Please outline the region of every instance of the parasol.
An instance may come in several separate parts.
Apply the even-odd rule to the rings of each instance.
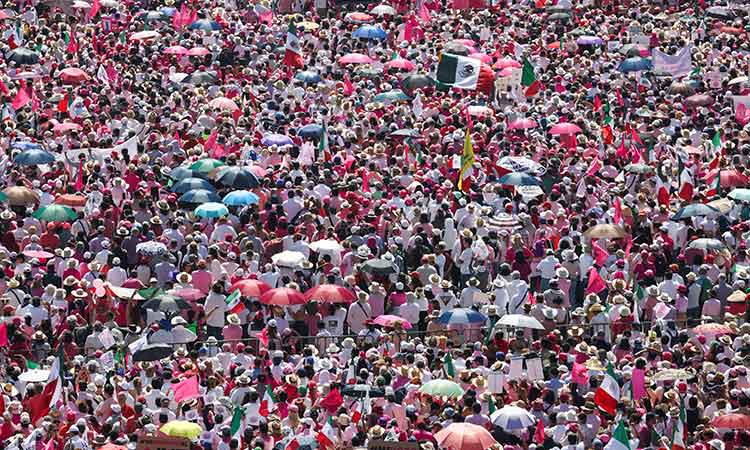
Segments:
[[[458,384],[450,380],[440,379],[436,379],[427,382],[419,388],[419,392],[428,394],[434,396],[459,398],[465,393],[462,387]]]

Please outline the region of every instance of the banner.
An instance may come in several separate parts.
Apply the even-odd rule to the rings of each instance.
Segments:
[[[653,68],[655,72],[661,72],[670,74],[674,77],[689,74],[692,70],[692,61],[691,50],[692,46],[690,45],[684,47],[674,55],[669,55],[664,53],[657,49],[653,49]]]

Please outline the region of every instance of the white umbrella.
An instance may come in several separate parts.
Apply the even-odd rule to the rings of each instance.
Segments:
[[[295,268],[302,262],[306,260],[305,255],[300,252],[287,250],[272,256],[272,262],[278,266],[283,267]]]
[[[310,243],[309,246],[310,249],[316,252],[342,252],[343,248],[340,243],[334,240],[328,239],[323,239]]]
[[[501,427],[507,431],[522,429],[529,427],[535,423],[536,419],[528,410],[514,406],[504,406],[504,407],[494,412],[490,417],[493,424]]]
[[[23,373],[19,376],[19,380],[29,383],[39,382],[43,382],[48,380],[50,374],[50,370],[40,369],[32,369]]]
[[[545,167],[529,158],[517,156],[505,156],[499,160],[498,165],[514,172],[520,172],[538,176],[545,174],[546,169]]]
[[[370,12],[371,13],[377,16],[388,15],[395,16],[396,12],[394,8],[389,5],[383,4],[381,4],[372,9]]]
[[[496,325],[503,325],[512,327],[523,328],[529,328],[543,330],[545,329],[543,325],[536,319],[532,317],[519,314],[509,314],[504,316],[498,321]]]

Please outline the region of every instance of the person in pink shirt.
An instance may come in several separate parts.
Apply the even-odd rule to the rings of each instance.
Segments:
[[[200,260],[198,263],[198,270],[191,273],[193,286],[194,288],[199,290],[204,293],[208,293],[213,280],[211,272],[206,269],[207,264],[205,260]]]
[[[238,315],[233,313],[228,315],[226,319],[227,325],[223,328],[222,332],[222,336],[225,342],[229,344],[232,352],[236,351],[236,347],[240,339],[242,339],[243,333],[240,319]]]

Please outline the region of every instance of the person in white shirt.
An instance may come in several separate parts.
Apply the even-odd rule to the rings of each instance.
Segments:
[[[112,266],[107,273],[107,282],[116,287],[120,287],[127,279],[127,273],[124,269],[120,267],[121,262],[119,258],[115,257],[112,261]]]
[[[238,236],[233,226],[229,223],[225,217],[221,217],[223,218],[218,219],[217,223],[211,235],[210,242],[213,243],[219,242],[225,240],[227,236],[231,236],[233,240]]]
[[[548,249],[546,252],[546,256],[538,263],[537,268],[541,276],[541,287],[542,291],[546,290],[549,286],[549,282],[555,275],[555,270],[560,264],[559,260],[555,257],[552,249]]]
[[[420,309],[415,293],[409,291],[406,295],[406,302],[400,306],[399,311],[399,315],[406,320],[413,326],[415,326],[419,323]]]
[[[358,297],[357,301],[350,305],[347,316],[347,322],[351,329],[352,333],[357,334],[365,328],[365,321],[371,318],[372,311],[370,305],[367,303],[368,293],[361,291],[357,293]]]
[[[225,315],[227,308],[226,297],[222,294],[223,286],[221,283],[215,283],[212,287],[210,292],[206,299],[204,308],[206,316],[206,322],[209,335],[217,338],[221,337],[222,330],[225,324]]]

